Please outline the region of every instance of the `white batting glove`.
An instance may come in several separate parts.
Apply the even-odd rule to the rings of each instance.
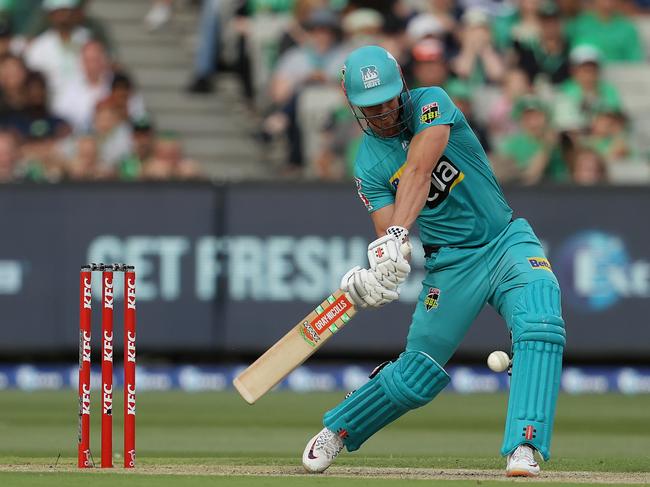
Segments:
[[[409,238],[409,232],[406,228],[399,226],[392,226],[387,228],[386,233],[388,235],[393,235],[397,240],[399,244],[399,249],[406,260],[410,257],[412,248]]]
[[[355,266],[346,273],[342,278],[340,287],[344,291],[348,293],[356,305],[364,308],[368,307],[375,308],[380,307],[399,298],[399,294],[397,290],[397,284],[391,281],[381,282],[376,276],[375,272]]]
[[[394,227],[387,228],[387,235],[379,238],[368,245],[368,257],[370,265],[370,269],[374,271],[378,280],[385,284],[389,281],[393,282],[398,286],[405,281],[411,269],[407,259],[410,255],[411,251],[411,247],[408,237],[408,230],[402,227]]]

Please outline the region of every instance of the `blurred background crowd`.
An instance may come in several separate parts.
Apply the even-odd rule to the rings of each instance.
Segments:
[[[151,117],[126,67],[120,64],[109,29],[87,13],[87,2],[80,0],[0,0],[0,182],[22,181],[51,182],[70,180],[148,180],[200,178],[201,170],[198,164],[183,157],[181,142],[176,134],[156,131]]]
[[[650,0],[147,0],[146,15],[140,20],[144,35],[155,36],[174,27],[174,17],[191,11],[196,16],[190,48],[192,69],[182,89],[190,99],[212,100],[232,97],[232,92],[223,92],[221,78],[236,79],[238,110],[226,114],[226,125],[247,122],[236,143],[257,148],[259,168],[241,177],[255,177],[339,180],[349,179],[361,132],[340,91],[340,70],[347,53],[363,44],[378,44],[390,51],[403,67],[408,87],[443,86],[466,116],[488,154],[498,177],[505,184],[572,183],[580,185],[650,183],[650,63]],[[146,104],[147,93],[128,72],[132,67],[122,61],[111,32],[117,27],[92,16],[92,6],[109,0],[0,0],[0,181],[151,180],[224,179],[218,165],[186,157],[181,133],[157,127],[157,113]],[[212,145],[229,143],[214,137]]]

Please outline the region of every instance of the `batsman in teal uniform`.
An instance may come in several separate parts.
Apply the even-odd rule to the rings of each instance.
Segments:
[[[352,268],[344,277],[341,284],[359,307],[379,307],[398,298],[398,287],[410,272],[408,230],[416,222],[426,254],[426,276],[411,322],[404,353],[372,375],[372,379],[324,415],[324,428],[308,442],[302,458],[307,471],[318,472],[325,470],[344,446],[350,451],[356,450],[373,434],[408,411],[426,405],[451,381],[444,368],[485,303],[489,303],[504,319],[512,337],[512,376],[504,438],[500,454],[507,456],[507,476],[536,476],[539,472],[535,452],[548,461],[565,341],[565,326],[561,315],[560,288],[538,239],[525,219],[512,220],[512,212],[495,178],[486,155],[465,118],[443,89],[433,86],[408,91],[397,61],[383,48],[368,45],[351,52],[344,66],[343,87],[350,106],[365,132],[356,160],[355,175],[358,194],[372,217],[379,239],[369,245],[369,269]]]

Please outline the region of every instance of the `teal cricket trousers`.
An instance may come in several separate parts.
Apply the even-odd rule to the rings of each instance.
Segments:
[[[509,330],[513,329],[513,313],[520,294],[527,284],[540,280],[552,281],[557,286],[557,281],[549,266],[540,242],[526,220],[518,219],[511,222],[499,236],[483,247],[467,249],[443,247],[425,261],[426,274],[409,330],[406,351],[423,351],[431,356],[439,365],[444,366],[458,347],[469,328],[485,304],[489,303],[505,320]]]

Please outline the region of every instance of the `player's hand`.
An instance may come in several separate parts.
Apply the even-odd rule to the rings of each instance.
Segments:
[[[371,243],[368,248],[368,257],[371,270],[375,271],[376,276],[380,281],[385,282],[388,280],[393,282],[398,286],[405,281],[411,269],[408,262],[411,252],[411,245],[408,238],[408,230],[402,227],[392,226],[387,229],[387,235],[379,238]]]
[[[370,307],[374,308],[382,306],[399,298],[399,294],[397,290],[397,284],[390,280],[383,282],[376,277],[376,272],[366,269],[362,269],[358,266],[355,266],[346,273],[342,278],[340,287],[344,291],[348,293],[356,305],[363,308]]]

